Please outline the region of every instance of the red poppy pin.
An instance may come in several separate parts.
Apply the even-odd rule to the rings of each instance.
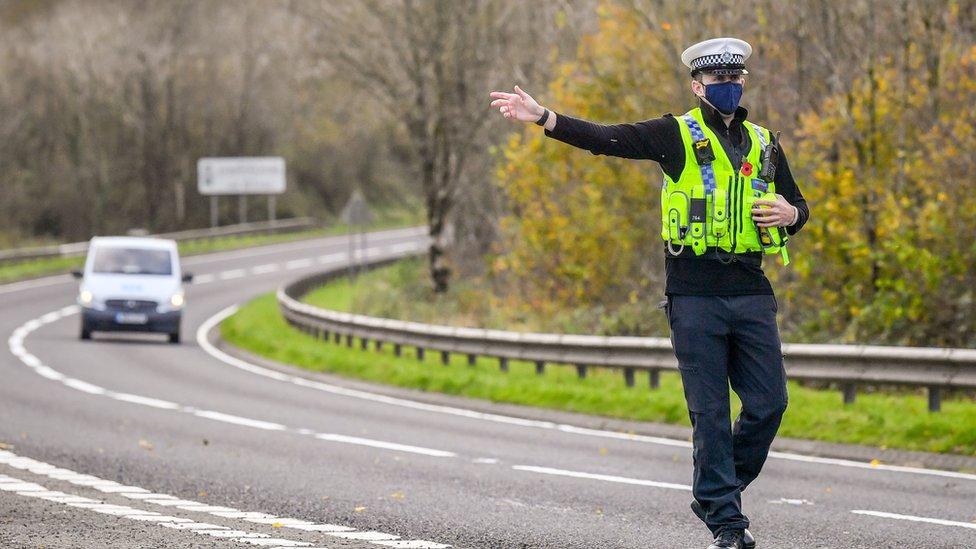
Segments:
[[[751,177],[753,170],[753,165],[747,161],[743,161],[741,168],[742,175],[747,177]]]

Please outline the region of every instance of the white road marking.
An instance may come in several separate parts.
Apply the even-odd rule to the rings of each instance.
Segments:
[[[71,378],[67,378],[63,380],[64,384],[74,389],[88,393],[98,395],[105,394],[105,389],[77,379]]]
[[[195,275],[191,283],[195,285],[200,285],[209,283],[215,281],[215,274],[205,274]]]
[[[241,417],[214,411],[200,410],[192,413],[198,417],[261,429],[268,430],[286,430],[285,426],[280,424]]]
[[[387,541],[399,539],[399,536],[373,531],[367,531],[363,532],[328,532],[325,534],[344,539],[348,539],[366,541]]]
[[[368,446],[398,451],[414,453],[436,457],[456,457],[457,454],[448,451],[436,450],[415,446],[381,441],[343,435],[324,433],[319,433],[314,436],[319,439],[336,442],[342,442],[350,444]]]
[[[117,400],[163,409],[177,409],[181,406],[175,403],[163,400],[125,393],[115,392],[111,392],[108,396]]]
[[[23,346],[23,339],[34,330],[44,325],[78,312],[80,307],[70,306],[45,315],[39,319],[29,321],[15,331],[8,341],[11,349],[19,351],[18,355],[22,362],[46,378],[55,380],[71,388],[88,393],[103,396],[130,403],[191,414],[196,417],[258,429],[276,431],[286,431],[331,442],[358,445],[435,457],[453,458],[457,455],[452,452],[410,445],[332,433],[319,433],[307,428],[294,429],[277,423],[234,415],[212,410],[201,410],[165,400],[113,391],[62,374],[45,365],[36,357],[26,351]]]
[[[395,244],[390,246],[391,251],[395,253],[405,251],[418,249],[421,245],[419,243],[411,242],[407,242],[403,243]]]
[[[516,465],[511,468],[520,471],[533,472],[543,474],[569,477],[617,483],[636,485],[687,491],[691,491],[692,487],[688,485],[654,481],[609,475],[572,471],[543,467]]]
[[[814,505],[814,502],[804,499],[782,498],[772,500],[768,500],[768,503],[775,504],[781,504],[798,505],[796,506],[805,505]]]
[[[259,256],[298,250],[310,249],[339,244],[345,244],[347,237],[343,235],[335,236],[315,237],[295,242],[280,244],[270,244],[257,247],[189,256],[181,261],[183,265],[194,265],[241,258],[252,258]],[[416,226],[379,232],[370,232],[369,239],[385,239],[422,236],[427,234],[428,230],[426,226]],[[320,239],[325,242],[317,243]]]
[[[446,549],[451,546],[442,544],[418,540],[394,540],[392,541],[374,541],[373,544],[389,547],[404,549]]]
[[[227,519],[233,519],[308,532],[318,532],[337,537],[372,542],[398,540],[400,536],[374,531],[357,531],[351,527],[329,524],[319,524],[303,520],[250,511],[241,511],[227,507],[211,506],[165,494],[152,493],[142,488],[122,485],[114,481],[103,479],[90,475],[81,474],[4,450],[0,450],[0,463],[18,469],[83,486],[109,486],[125,488],[134,492],[118,494],[144,503],[205,513]],[[267,534],[233,529],[218,525],[122,505],[117,505],[62,492],[49,490],[44,486],[5,475],[0,475],[0,491],[10,492],[133,520],[156,522],[162,526],[220,538],[233,538],[237,541],[254,545],[280,547],[309,547],[311,543],[271,537]],[[389,545],[385,546],[425,549],[446,549],[452,546],[424,540],[404,540],[405,545]]]
[[[232,356],[214,346],[208,339],[207,334],[219,324],[238,310],[238,305],[232,305],[218,312],[203,322],[197,330],[196,339],[202,349],[215,358],[231,366],[258,375],[333,394],[396,406],[480,420],[526,427],[560,431],[580,435],[686,448],[693,447],[690,442],[668,438],[607,431],[545,421],[533,420],[475,411],[462,408],[431,404],[343,387],[271,370]],[[872,463],[775,451],[768,454],[772,458],[811,463],[903,473],[908,473],[976,481],[976,474],[925,468]]]
[[[275,264],[266,264],[255,266],[251,268],[251,273],[255,275],[261,275],[277,271],[280,268],[278,264]]]
[[[335,253],[326,254],[318,257],[318,263],[324,264],[342,260],[344,260],[348,257],[346,252],[337,252]]]
[[[935,518],[923,517],[868,510],[852,510],[851,512],[856,514],[873,516],[898,520],[928,523],[946,526],[952,526],[970,529],[976,529],[976,523],[956,521]]]
[[[310,258],[304,258],[288,261],[285,264],[285,268],[289,270],[303,268],[311,266],[313,264],[313,260]]]
[[[229,280],[244,277],[247,272],[243,269],[234,269],[230,270],[224,271],[218,274],[220,280]]]

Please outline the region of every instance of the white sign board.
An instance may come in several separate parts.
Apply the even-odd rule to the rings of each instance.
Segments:
[[[286,182],[284,158],[279,157],[221,157],[217,158],[202,158],[198,160],[198,189],[201,194],[208,195],[271,194],[279,194],[285,191]]]

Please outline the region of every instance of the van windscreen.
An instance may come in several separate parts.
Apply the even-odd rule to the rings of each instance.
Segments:
[[[93,266],[93,273],[135,274],[148,275],[172,275],[171,251],[160,249],[131,248],[117,247],[98,247],[95,251]]]

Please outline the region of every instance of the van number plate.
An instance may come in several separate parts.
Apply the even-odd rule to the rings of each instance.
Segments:
[[[120,324],[146,324],[148,320],[148,316],[144,313],[129,313],[121,312],[115,314],[115,321]]]

